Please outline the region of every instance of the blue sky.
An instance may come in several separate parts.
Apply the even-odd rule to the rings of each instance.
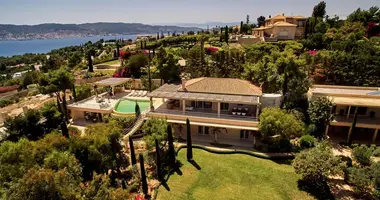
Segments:
[[[257,17],[261,15],[268,16],[284,13],[288,15],[301,15],[310,16],[314,5],[318,4],[319,0],[152,0],[57,0],[0,0],[0,24],[28,24],[51,23],[75,23],[98,22],[136,22],[149,24],[164,23],[189,23],[220,22],[233,22],[245,20],[247,14],[251,16],[251,21],[256,21]],[[359,7],[366,9],[374,5],[380,6],[380,0],[324,0],[327,4],[327,14],[332,15],[336,14],[344,18],[350,13]]]

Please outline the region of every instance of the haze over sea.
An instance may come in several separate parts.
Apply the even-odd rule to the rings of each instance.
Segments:
[[[13,41],[0,41],[0,56],[7,56],[5,57],[16,55],[21,55],[27,53],[46,53],[54,49],[58,49],[63,47],[83,44],[89,41],[95,42],[101,39],[107,40],[116,39],[130,39],[135,40],[137,35],[119,35],[117,36],[101,36],[85,37],[71,38],[57,39],[35,40]]]

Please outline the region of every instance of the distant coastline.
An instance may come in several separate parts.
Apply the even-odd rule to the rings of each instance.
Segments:
[[[136,35],[122,35],[102,36],[78,37],[65,38],[49,39],[22,40],[6,40],[0,41],[0,56],[6,57],[10,57],[16,55],[22,55],[26,53],[47,53],[52,50],[62,48],[67,46],[80,45],[85,43],[89,41],[94,42],[98,41],[101,39],[107,40],[118,39],[130,39],[135,40],[137,36],[142,34]]]

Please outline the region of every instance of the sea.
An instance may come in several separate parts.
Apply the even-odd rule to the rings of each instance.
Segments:
[[[94,42],[98,41],[101,39],[107,40],[118,39],[126,39],[126,40],[130,39],[135,40],[138,35],[119,35],[117,36],[103,36],[81,37],[73,38],[55,39],[37,40],[7,41],[0,41],[0,56],[9,57],[15,55],[22,55],[26,53],[46,53],[54,49],[58,49],[63,47],[83,44],[89,41]]]

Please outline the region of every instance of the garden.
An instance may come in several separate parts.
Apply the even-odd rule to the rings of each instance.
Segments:
[[[296,175],[292,166],[285,163],[277,163],[273,161],[257,158],[246,155],[220,155],[207,152],[203,150],[193,150],[194,158],[194,162],[188,162],[186,159],[186,149],[182,149],[179,153],[177,158],[183,165],[178,173],[176,172],[171,175],[167,183],[159,187],[157,199],[173,200],[202,199],[248,199],[305,199],[314,199],[305,192],[301,191],[297,188],[297,181],[300,177]]]

